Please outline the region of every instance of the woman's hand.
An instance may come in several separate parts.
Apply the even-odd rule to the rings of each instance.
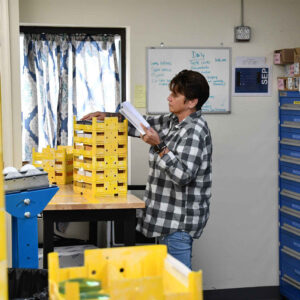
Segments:
[[[106,118],[106,113],[97,111],[97,112],[90,113],[81,118],[81,120],[92,120],[93,117],[97,117],[98,120],[104,120],[105,116]]]
[[[146,128],[142,123],[141,125],[142,127],[145,132],[145,134],[144,135],[140,135],[141,138],[144,142],[149,144],[153,146],[156,145],[160,144],[160,139],[158,134],[154,129],[150,127],[151,128]]]

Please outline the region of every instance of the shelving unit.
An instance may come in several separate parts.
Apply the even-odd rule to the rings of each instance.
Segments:
[[[75,192],[85,194],[92,196],[117,195],[126,195],[127,191],[127,135],[128,121],[119,122],[117,117],[108,117],[103,121],[99,121],[95,118],[91,121],[76,121],[74,118],[74,148],[73,152],[74,156],[73,187]]]
[[[300,48],[289,48],[274,51],[274,65],[280,65],[285,68],[285,75],[277,78],[279,97],[279,153],[279,249],[280,294],[290,300],[295,300],[300,299],[300,92],[299,88],[300,78]]]
[[[279,241],[280,289],[281,294],[291,300],[300,299],[300,91],[279,91],[279,184]]]
[[[280,65],[285,67],[285,75],[277,78],[277,85],[279,91],[299,91],[300,75],[300,48],[290,48],[288,49],[274,50],[274,65]]]

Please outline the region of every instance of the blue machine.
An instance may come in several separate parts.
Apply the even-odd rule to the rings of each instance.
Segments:
[[[10,193],[5,195],[6,201],[6,211],[12,215],[12,264],[13,268],[38,268],[38,232],[37,215],[42,212],[47,205],[58,190],[57,186],[48,187],[39,189],[22,191]]]
[[[279,203],[280,207],[279,214],[279,221],[280,225],[279,232],[279,254],[280,294],[291,300],[300,300],[300,204],[300,112],[300,93],[297,91],[279,91],[279,98],[280,103],[279,110],[279,165]]]

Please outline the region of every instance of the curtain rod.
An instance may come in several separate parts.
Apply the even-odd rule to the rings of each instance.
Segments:
[[[62,27],[40,26],[20,26],[20,33],[76,33],[97,34],[125,34],[125,28],[107,28],[75,27]]]

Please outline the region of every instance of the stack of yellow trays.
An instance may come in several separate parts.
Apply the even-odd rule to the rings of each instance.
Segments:
[[[41,153],[35,151],[33,147],[32,156],[32,164],[37,167],[40,167],[44,169],[44,171],[48,173],[49,182],[52,184],[64,185],[65,184],[72,183],[73,179],[73,146],[58,146],[57,149],[52,148],[48,147],[42,149]]]
[[[73,165],[74,169],[73,176],[73,187],[75,192],[90,195],[95,197],[109,195],[123,195],[127,193],[127,132],[128,124],[127,119],[120,123],[116,117],[109,117],[102,121],[98,121],[95,117],[92,121],[77,121],[74,118],[74,160]]]
[[[153,245],[149,246],[143,246],[99,249],[85,250],[84,257],[84,267],[59,268],[59,262],[58,253],[49,253],[49,292],[50,300],[56,299],[66,299],[79,300],[79,287],[72,282],[73,288],[66,288],[65,294],[59,293],[59,283],[70,279],[81,278],[100,281],[102,288],[100,293],[108,295],[110,300],[130,300],[134,299],[145,300],[203,300],[202,279],[202,271],[194,272],[189,269],[179,261],[167,254],[167,249],[165,245]]]

